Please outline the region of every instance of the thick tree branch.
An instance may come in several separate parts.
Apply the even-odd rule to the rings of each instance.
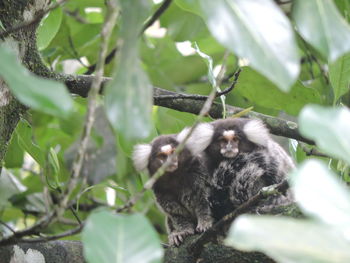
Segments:
[[[154,88],[154,104],[160,106],[176,110],[178,111],[192,113],[198,115],[203,106],[204,102],[200,99],[187,98],[186,94],[182,94],[158,88]],[[294,139],[310,144],[314,144],[314,142],[302,136],[298,130],[298,125],[294,122],[284,120],[280,118],[274,117],[252,111],[247,114],[248,117],[258,118],[264,121],[271,133],[276,135]],[[77,76],[60,74],[55,78],[66,84],[71,93],[86,97],[92,81],[93,77],[84,75]],[[211,108],[209,114],[213,119],[222,118],[222,104],[214,103]],[[227,115],[230,116],[245,110],[238,107],[227,105]],[[174,99],[163,100],[158,98],[165,95],[174,97]],[[103,78],[103,84],[105,85],[111,78]]]

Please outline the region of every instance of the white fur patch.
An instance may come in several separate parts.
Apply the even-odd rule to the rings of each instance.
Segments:
[[[244,125],[243,130],[249,141],[264,146],[266,146],[268,141],[270,140],[269,132],[262,121],[258,119],[253,119],[255,120],[251,120],[247,123]]]
[[[147,169],[148,164],[150,155],[151,154],[152,146],[149,144],[139,144],[135,146],[134,149],[132,156],[133,162],[136,169],[136,170],[141,171]]]
[[[168,144],[169,145],[165,145],[160,148],[161,152],[167,154],[171,154],[173,149],[172,145]]]
[[[232,140],[235,135],[235,131],[233,130],[226,130],[223,132],[223,136],[225,139]]]
[[[189,138],[186,143],[186,147],[190,150],[193,155],[196,155],[200,153],[206,149],[210,143],[212,139],[212,137],[214,133],[214,129],[212,125],[208,123],[200,123],[195,129]],[[190,128],[189,129],[188,127],[183,130],[177,135],[177,141],[180,143],[184,140],[189,132]]]

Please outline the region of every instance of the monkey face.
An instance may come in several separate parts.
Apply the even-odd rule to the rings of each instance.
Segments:
[[[222,136],[219,137],[220,153],[223,157],[228,158],[232,158],[236,157],[239,152],[239,146],[238,148],[239,140],[237,135],[236,135],[234,130],[225,130],[222,135]]]
[[[154,161],[157,167],[158,166],[159,166],[157,169],[162,166],[165,162],[168,162],[169,164],[166,168],[166,172],[174,172],[178,167],[178,157],[174,155],[173,154],[175,150],[176,146],[175,148],[174,145],[170,144],[166,144],[166,145],[161,146],[158,153],[157,152],[156,157]]]

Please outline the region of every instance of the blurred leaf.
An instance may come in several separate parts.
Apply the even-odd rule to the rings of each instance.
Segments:
[[[323,55],[331,61],[334,61],[342,55],[349,51],[350,51],[350,27],[341,15],[332,1],[328,0],[297,0],[293,2],[293,16],[298,30],[302,37],[312,45]]]
[[[163,253],[159,240],[155,231],[145,217],[139,214],[129,215],[114,215],[105,211],[100,211],[93,214],[88,218],[82,234],[82,240],[84,244],[84,254],[89,263],[137,263],[152,263],[161,262]]]
[[[329,65],[329,77],[333,88],[334,94],[334,104],[337,102],[340,97],[350,90],[350,53],[345,55],[340,58],[335,62]]]
[[[57,33],[60,27],[62,20],[62,15],[63,13],[61,8],[57,8],[53,10],[41,21],[40,25],[37,30],[37,45],[39,50],[42,50],[46,48],[50,43]]]
[[[138,36],[141,28],[150,11],[148,1],[128,0],[121,0],[122,12],[122,24],[121,33],[122,45],[119,54],[118,64],[113,79],[106,88],[105,93],[105,98],[107,115],[114,128],[125,138],[130,139],[144,138],[149,135],[152,127],[151,118],[153,89],[146,75],[141,68],[138,56],[138,44],[139,40]]]
[[[18,179],[8,171],[7,170],[3,168],[1,173],[0,176],[0,211],[1,211],[8,201],[7,201],[10,197],[14,195],[22,192],[26,190],[26,186],[25,188]]]
[[[262,106],[273,109],[282,110],[291,115],[297,115],[304,106],[309,103],[320,103],[321,99],[317,90],[305,86],[299,81],[293,85],[289,93],[285,93],[280,90],[267,79],[248,67],[244,67],[240,75],[239,80],[234,91],[237,92],[244,97]]]
[[[178,6],[187,11],[189,11],[202,16],[201,9],[199,1],[195,0],[175,0],[175,2]]]
[[[16,132],[13,133],[8,147],[6,153],[4,160],[5,164],[4,166],[7,168],[18,168],[22,167],[23,162],[24,152],[22,148],[20,146],[18,142],[18,136]]]
[[[18,141],[20,146],[27,152],[31,155],[31,156],[37,163],[43,167],[45,162],[44,154],[40,148],[32,141],[32,129],[30,125],[26,120],[22,119],[21,119],[15,131],[18,137]]]
[[[306,137],[315,141],[319,148],[325,153],[343,160],[350,164],[350,121],[350,110],[344,107],[342,108],[328,108],[315,105],[305,106],[299,117],[300,132]]]
[[[18,100],[27,106],[40,111],[60,117],[67,117],[73,109],[73,101],[71,97],[63,84],[61,83],[35,76],[31,73],[22,65],[18,61],[15,55],[7,48],[3,46],[0,46],[0,55],[1,59],[0,68],[0,75],[6,82],[11,90]]]
[[[296,200],[305,213],[318,218],[321,221],[345,231],[345,229],[350,230],[350,195],[346,187],[335,174],[330,171],[325,164],[317,160],[308,160],[296,171],[292,174],[292,183]]]
[[[231,227],[226,243],[227,244],[241,250],[248,251],[260,251],[265,253],[279,262],[298,263],[337,263],[350,262],[350,252],[349,248],[350,244],[341,233],[335,231],[334,229],[325,227],[325,225],[310,221],[279,217],[267,216],[258,216],[244,215],[237,218]]]
[[[202,35],[207,32],[205,23],[201,17],[192,13],[185,11],[178,6],[173,3],[168,9],[160,18],[161,26],[166,27],[167,29],[167,34],[173,39],[177,42],[188,41],[196,40]]]
[[[243,58],[248,59],[252,67],[267,77],[279,87],[282,91],[288,91],[297,78],[300,69],[298,52],[294,37],[293,31],[289,21],[278,7],[272,0],[222,0],[218,1],[205,0],[200,1],[205,19],[212,34],[221,43],[231,51]]]

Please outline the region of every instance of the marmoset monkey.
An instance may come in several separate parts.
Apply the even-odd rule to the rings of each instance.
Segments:
[[[152,175],[168,160],[169,164],[164,174],[154,184],[153,189],[157,203],[166,215],[166,219],[169,241],[170,245],[179,245],[185,236],[204,231],[212,226],[213,220],[211,213],[209,201],[209,188],[207,182],[209,176],[205,166],[200,158],[196,156],[198,151],[203,151],[207,145],[203,144],[190,151],[186,146],[176,157],[173,153],[175,149],[183,139],[187,131],[184,131],[178,135],[162,135],[156,138],[149,144],[140,144],[135,146],[133,154],[133,160],[135,168],[139,171],[146,170]]]
[[[211,190],[210,199],[213,215],[216,220],[231,212],[240,205],[259,192],[261,188],[274,184],[279,183],[286,177],[287,172],[294,167],[293,161],[282,148],[276,142],[271,139],[269,132],[261,120],[254,119],[232,118],[219,120],[209,123],[203,123],[195,130],[186,144],[189,149],[199,147],[197,138],[201,138],[201,144],[210,145],[203,151],[204,159],[208,170],[211,175]],[[284,195],[280,195],[272,196],[258,205],[255,212],[266,212],[273,206],[292,203],[293,199],[289,191]]]

